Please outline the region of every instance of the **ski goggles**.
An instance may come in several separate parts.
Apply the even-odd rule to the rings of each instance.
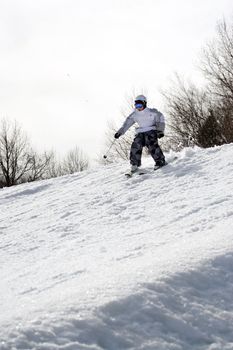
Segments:
[[[134,103],[135,108],[142,108],[144,106],[143,102],[139,101],[135,101],[135,105]]]

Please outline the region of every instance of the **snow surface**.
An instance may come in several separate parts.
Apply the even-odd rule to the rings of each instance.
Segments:
[[[81,173],[0,190],[0,350],[35,349],[46,350],[61,349],[65,350],[98,349],[118,350],[123,349],[170,350],[208,350],[233,349],[233,144],[204,150],[198,148],[186,149],[179,153],[167,153],[168,165],[160,170],[128,179],[123,176],[128,164],[103,166]],[[144,167],[152,167],[152,159],[144,159]]]

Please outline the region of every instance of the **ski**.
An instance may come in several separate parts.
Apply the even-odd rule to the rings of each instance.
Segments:
[[[139,170],[134,172],[133,173],[130,169],[129,172],[125,173],[125,176],[129,178],[130,178],[135,175],[141,175],[152,174],[154,170],[155,171],[156,171],[162,168],[170,163],[166,162],[165,163],[165,164],[161,166],[155,166],[153,170],[149,171],[145,170]],[[172,159],[174,160],[178,159],[176,158]]]
[[[165,164],[161,165],[155,165],[153,170],[156,171],[165,166],[169,163],[165,162]]]
[[[135,172],[130,171],[126,173],[125,172],[125,176],[129,178],[133,176],[135,173]]]
[[[147,174],[147,171],[140,170],[142,171],[138,171],[134,172],[130,171],[126,173],[125,174],[126,177],[130,178],[135,175],[143,175]]]

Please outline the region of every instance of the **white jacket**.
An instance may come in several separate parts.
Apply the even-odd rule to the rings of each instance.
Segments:
[[[138,127],[136,129],[136,133],[140,133],[149,131],[151,130],[155,130],[164,132],[165,126],[165,122],[163,114],[156,109],[148,108],[146,107],[144,110],[140,111],[136,109],[128,116],[122,126],[118,131],[122,136],[134,123],[138,123]]]

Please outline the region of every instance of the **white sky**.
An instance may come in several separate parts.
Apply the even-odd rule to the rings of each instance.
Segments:
[[[76,145],[80,146],[89,156],[94,157],[99,154],[104,143],[104,134],[109,120],[114,120],[121,126],[121,110],[125,105],[126,95],[131,95],[133,90],[139,94],[142,89],[148,93],[149,105],[163,110],[163,103],[158,89],[167,87],[174,71],[181,73],[192,79],[198,79],[198,73],[195,69],[202,46],[214,36],[217,20],[233,18],[233,0],[90,0],[0,0],[0,117],[8,117],[20,123],[38,150],[53,149],[62,154]]]

